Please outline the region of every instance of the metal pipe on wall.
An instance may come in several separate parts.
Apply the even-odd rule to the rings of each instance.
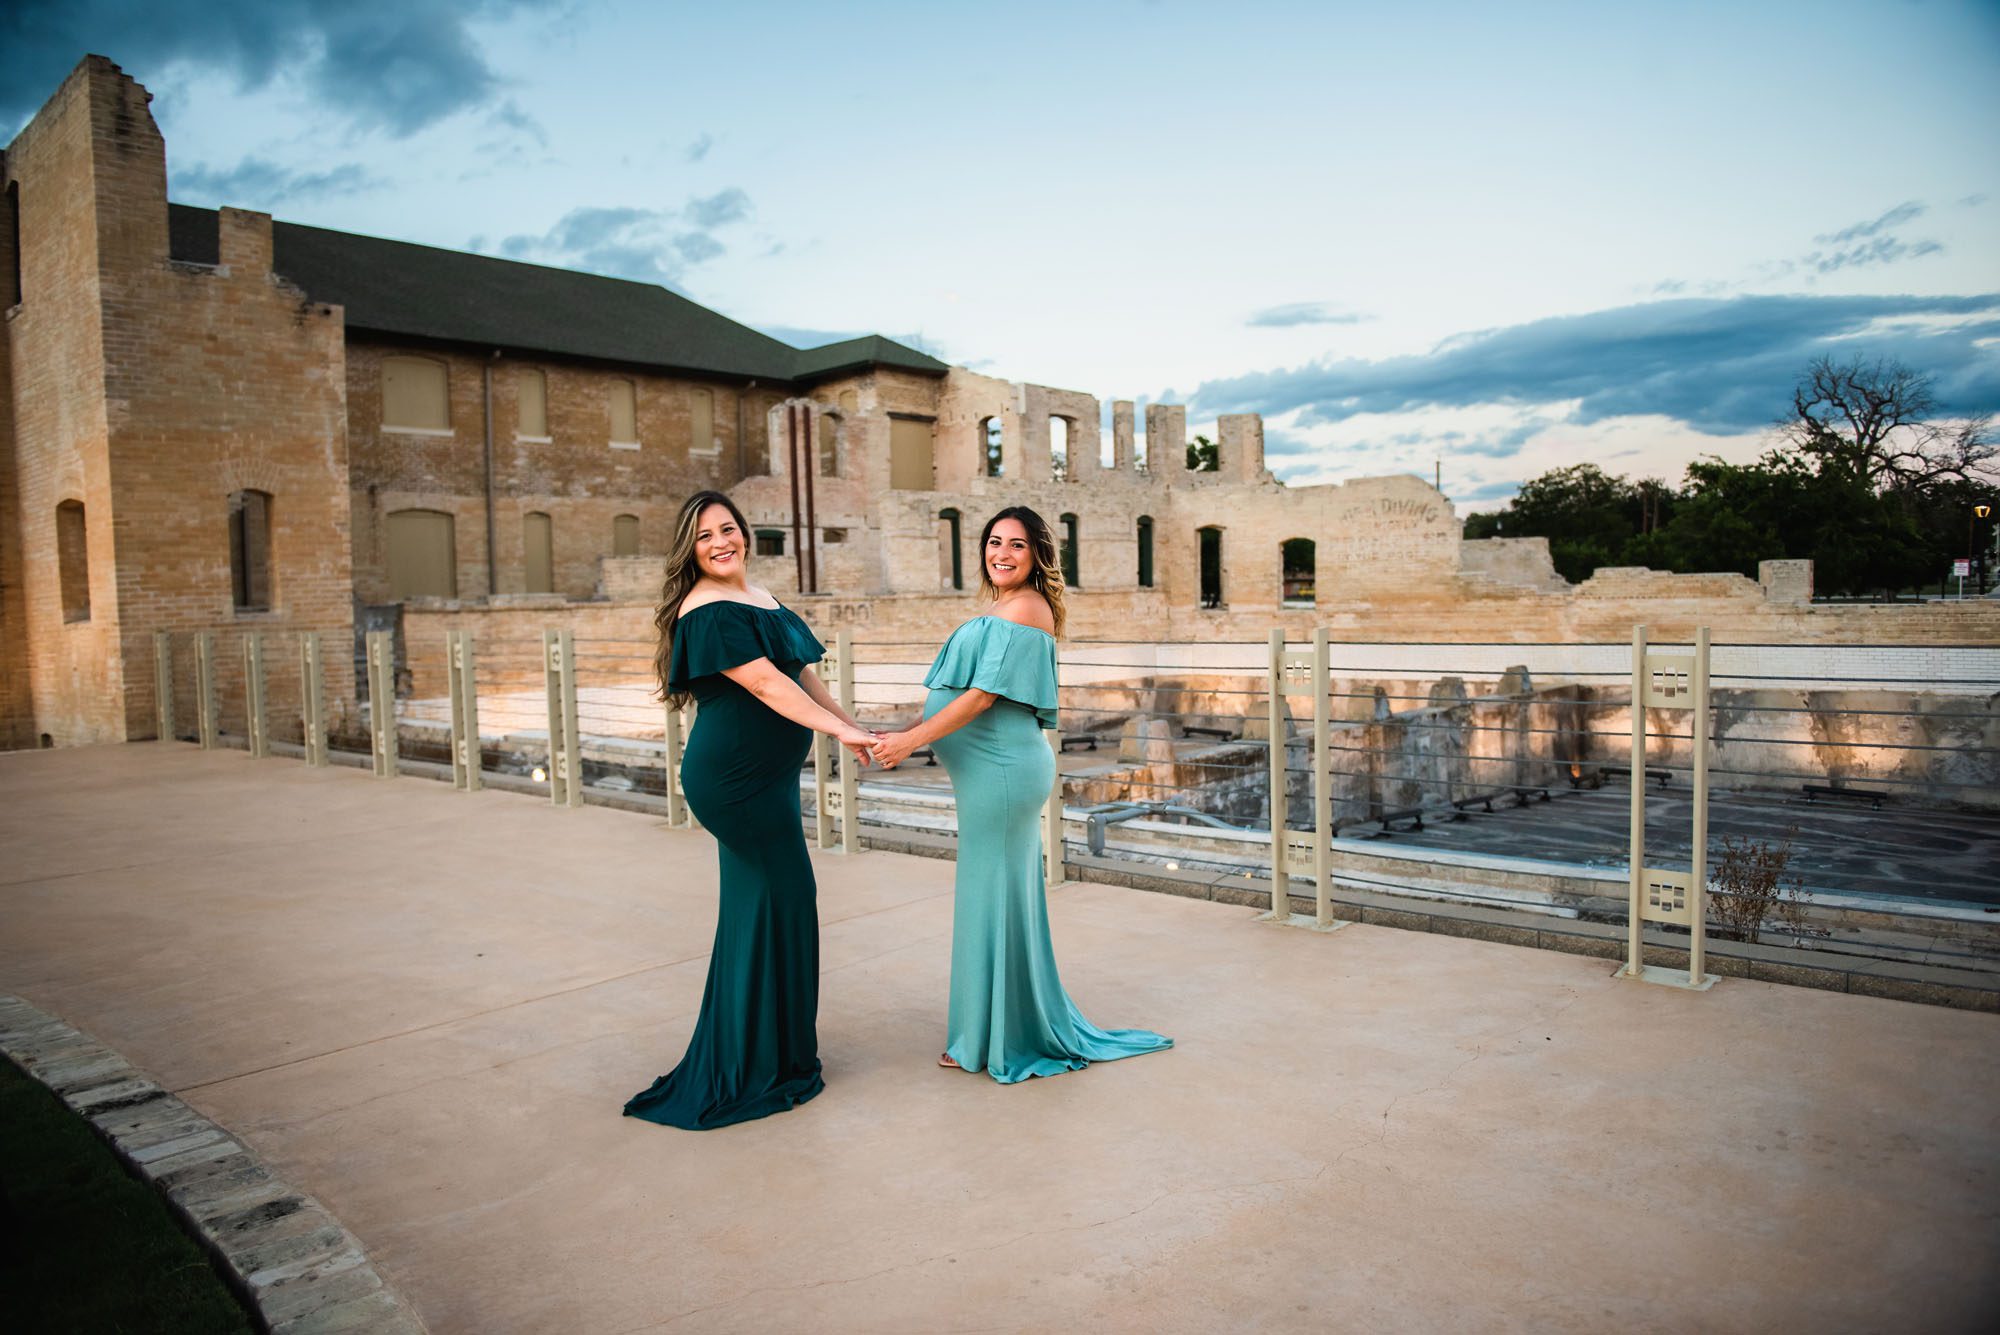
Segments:
[[[500,349],[494,349],[483,369],[483,454],[485,489],[485,527],[487,576],[487,598],[492,598],[497,592],[497,573],[494,459],[493,428],[493,367],[502,354]]]

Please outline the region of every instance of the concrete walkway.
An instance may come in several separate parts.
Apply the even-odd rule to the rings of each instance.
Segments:
[[[713,844],[640,816],[269,760],[148,744],[0,755],[0,984],[119,1050],[329,1206],[437,1332],[724,1330],[1975,1330],[2000,1309],[2000,1017],[1731,980],[1704,996],[1613,980],[1601,961],[1363,926],[1326,936],[1257,925],[1251,911],[1103,886],[1066,886],[1051,897],[1058,951],[1072,994],[1099,1024],[1158,1027],[1178,1049],[1010,1088],[934,1068],[947,985],[951,864],[880,853],[819,857],[825,972],[820,1028],[828,1091],[804,1109],[714,1133],[683,1133],[619,1117],[620,1102],[678,1059],[700,998],[714,913]]]

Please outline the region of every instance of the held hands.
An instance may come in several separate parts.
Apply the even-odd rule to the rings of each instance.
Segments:
[[[837,740],[854,756],[863,769],[870,763],[872,746],[875,742],[877,735],[856,725],[849,725],[841,728],[836,735]]]
[[[911,754],[915,747],[915,742],[908,731],[900,731],[875,738],[873,749],[874,758],[886,769],[893,769]]]

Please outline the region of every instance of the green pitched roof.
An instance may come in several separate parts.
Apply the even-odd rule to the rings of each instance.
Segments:
[[[342,305],[349,330],[553,354],[671,370],[777,382],[814,381],[880,364],[942,376],[947,364],[877,335],[803,352],[656,285],[281,222],[273,222],[273,268],[317,301]],[[214,210],[171,204],[170,253],[174,259],[213,264],[218,260],[218,215]]]

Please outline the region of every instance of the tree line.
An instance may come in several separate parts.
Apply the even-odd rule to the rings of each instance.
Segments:
[[[1639,566],[1684,573],[1732,571],[1752,576],[1763,559],[1812,559],[1817,592],[1840,594],[1896,593],[1941,584],[1954,561],[1988,547],[2000,511],[1981,520],[1975,507],[2000,507],[1990,419],[1940,420],[1933,378],[1892,360],[1813,361],[1794,387],[1790,413],[1776,425],[1773,445],[1755,462],[1738,465],[1710,457],[1689,465],[1679,488],[1653,477],[1630,481],[1587,462],[1556,469],[1528,481],[1504,509],[1467,516],[1466,538],[1545,537],[1558,572],[1575,583],[1601,566]]]

